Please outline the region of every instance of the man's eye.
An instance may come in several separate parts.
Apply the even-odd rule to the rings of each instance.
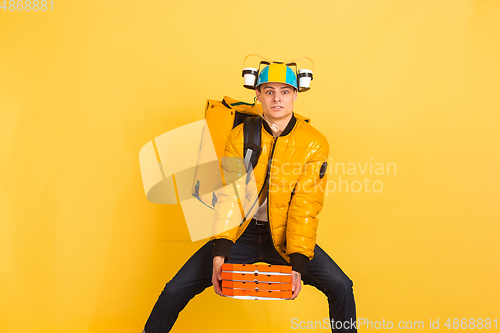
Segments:
[[[283,91],[283,94],[288,94],[288,91]]]
[[[267,91],[267,94],[272,94],[272,92],[271,91]]]

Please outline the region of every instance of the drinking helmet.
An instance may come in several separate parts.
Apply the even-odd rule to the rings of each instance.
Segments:
[[[255,88],[256,88],[263,83],[271,82],[284,83],[289,85],[293,87],[298,90],[297,79],[296,75],[292,69],[283,63],[277,62],[273,62],[260,71]]]

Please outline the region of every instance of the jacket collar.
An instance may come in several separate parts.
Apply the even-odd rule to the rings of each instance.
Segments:
[[[297,121],[297,120],[293,111],[292,114],[292,116],[289,122],[283,131],[280,135],[281,136],[279,137],[288,135],[291,132],[295,125]],[[266,121],[262,121],[264,128],[271,136],[275,136],[274,135],[270,127]]]

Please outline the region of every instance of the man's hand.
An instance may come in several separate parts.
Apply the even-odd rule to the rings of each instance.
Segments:
[[[292,272],[292,299],[291,297],[292,300],[296,298],[298,295],[301,289],[301,275],[299,272],[293,271]]]
[[[222,264],[224,263],[225,257],[223,256],[217,256],[213,257],[213,270],[212,281],[214,288],[215,291],[218,295],[223,296],[221,288],[221,280]]]

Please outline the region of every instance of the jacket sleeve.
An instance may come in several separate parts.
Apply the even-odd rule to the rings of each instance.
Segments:
[[[213,230],[211,240],[214,245],[213,256],[220,255],[224,255],[228,260],[231,247],[236,239],[238,228],[242,221],[243,217],[241,204],[237,193],[244,193],[245,174],[246,172],[243,161],[243,148],[235,144],[237,141],[242,143],[242,140],[238,140],[238,136],[242,135],[242,125],[237,127],[229,134],[221,161],[224,187],[216,191],[217,201],[215,207],[215,212],[213,224]]]
[[[300,272],[307,261],[312,259],[314,255],[314,249],[316,242],[316,233],[318,224],[318,220],[317,216],[322,209],[324,201],[324,193],[327,182],[327,175],[326,171],[329,152],[329,145],[327,139],[325,138],[317,144],[311,152],[310,156],[304,166],[293,191],[288,213],[286,237],[287,247],[287,252],[291,259],[292,267],[296,270]]]

